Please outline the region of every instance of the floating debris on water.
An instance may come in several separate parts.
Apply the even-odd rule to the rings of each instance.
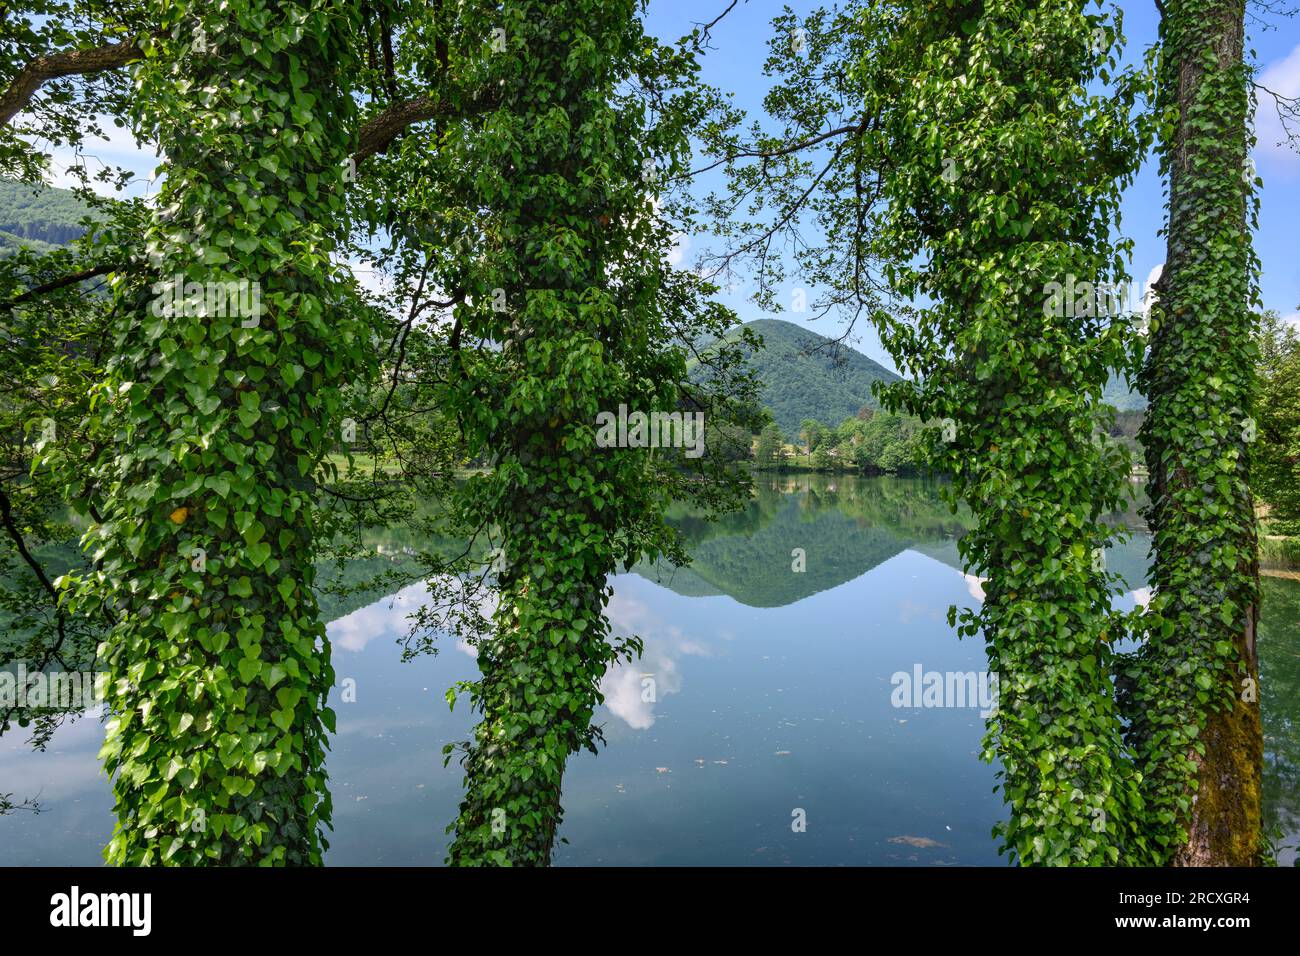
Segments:
[[[887,842],[894,844],[900,844],[907,845],[918,848],[928,848],[945,847],[946,845],[927,837],[921,837],[906,835],[890,837]]]

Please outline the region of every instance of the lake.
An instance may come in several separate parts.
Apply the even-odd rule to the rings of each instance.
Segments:
[[[979,581],[962,575],[955,545],[963,526],[940,500],[938,484],[920,480],[761,475],[751,507],[713,524],[679,513],[695,562],[683,570],[642,566],[616,578],[608,616],[617,632],[644,637],[645,657],[608,673],[598,717],[608,742],[599,754],[570,758],[556,865],[998,865],[991,827],[1005,815],[992,766],[978,759],[984,723],[976,693],[957,706],[896,706],[901,676],[935,672],[979,677],[987,666],[981,642],[958,639],[945,621],[950,604],[972,606],[983,597]],[[442,865],[461,790],[459,766],[443,767],[442,745],[469,737],[471,719],[462,700],[451,713],[443,696],[451,683],[477,675],[472,650],[447,638],[436,653],[403,662],[399,640],[424,590],[417,584],[336,617],[328,627],[340,686],[355,687],[355,701],[332,700],[339,719],[328,766],[335,811],[328,865]],[[0,815],[0,865],[96,865],[112,827],[110,790],[96,758],[103,734],[100,721],[91,715],[61,726],[44,752],[32,751],[19,727],[0,739],[0,791],[38,800],[42,811]],[[1266,821],[1281,843],[1295,845],[1300,828],[1300,579],[1266,576],[1260,638],[1266,757]],[[1137,534],[1108,554],[1107,565],[1126,579],[1116,605],[1129,608],[1144,595],[1147,537]],[[1296,859],[1293,846],[1278,856],[1284,866]]]

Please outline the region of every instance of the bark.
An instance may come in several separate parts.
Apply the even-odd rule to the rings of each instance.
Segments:
[[[1204,753],[1188,752],[1196,771],[1190,810],[1185,816],[1186,843],[1173,849],[1169,862],[1179,866],[1241,866],[1259,863],[1263,748],[1256,640],[1258,605],[1257,534],[1249,485],[1249,437],[1219,430],[1204,448],[1189,440],[1198,422],[1244,417],[1255,374],[1243,345],[1253,331],[1250,301],[1253,256],[1248,223],[1248,192],[1243,175],[1247,153],[1248,97],[1235,78],[1243,75],[1244,0],[1168,0],[1163,13],[1164,57],[1162,101],[1175,107],[1176,118],[1164,150],[1170,188],[1167,257],[1157,292],[1162,306],[1145,374],[1152,401],[1146,429],[1155,555],[1153,582],[1171,598],[1171,612],[1214,623],[1214,640],[1232,642],[1237,669],[1229,674],[1232,705],[1209,710],[1200,726]],[[1185,646],[1186,636],[1177,632],[1152,658],[1165,668],[1199,652]],[[1238,464],[1227,483],[1204,482],[1204,461],[1235,455]],[[1241,555],[1230,578],[1202,557],[1230,548]],[[1236,517],[1235,524],[1214,523],[1212,533],[1199,530],[1208,504]],[[1217,621],[1216,592],[1243,610],[1230,625]],[[1228,383],[1219,389],[1204,384],[1211,374]]]
[[[1255,703],[1244,702],[1239,693],[1233,710],[1212,713],[1201,738],[1207,748],[1204,758],[1196,757],[1199,787],[1194,797],[1188,827],[1188,842],[1175,853],[1171,862],[1176,866],[1251,866],[1259,864],[1259,838],[1262,826],[1261,798],[1263,754],[1261,714],[1257,693]],[[1257,606],[1252,606],[1250,622],[1240,636],[1237,648],[1247,659],[1250,676],[1258,686],[1258,662],[1256,651]]]
[[[14,79],[0,98],[0,126],[5,125],[29,103],[41,85],[49,80],[74,75],[83,75],[120,67],[142,56],[142,52],[134,40],[95,48],[68,51],[37,58],[25,67]]]
[[[0,127],[5,126],[29,104],[41,86],[49,80],[76,75],[85,75],[122,67],[144,55],[134,40],[94,48],[72,50],[37,58],[22,69],[0,96]],[[358,131],[358,146],[352,158],[358,165],[371,156],[384,151],[402,132],[415,123],[451,115],[452,110],[435,97],[422,96],[395,103],[362,125]],[[475,102],[474,110],[489,108],[491,97],[478,97]]]

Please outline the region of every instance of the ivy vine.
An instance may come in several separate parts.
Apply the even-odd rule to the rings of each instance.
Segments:
[[[959,544],[968,572],[988,579],[981,609],[949,613],[961,636],[985,636],[990,670],[1000,675],[1000,702],[985,743],[985,757],[1002,761],[1001,788],[1012,814],[998,830],[1013,859],[1026,864],[1114,864],[1144,844],[1138,778],[1125,758],[1111,680],[1113,642],[1125,632],[1110,607],[1114,579],[1098,558],[1117,532],[1102,519],[1122,502],[1127,456],[1097,439],[1103,386],[1126,354],[1128,327],[1095,291],[1124,282],[1123,243],[1111,239],[1121,193],[1141,158],[1144,136],[1130,119],[1138,80],[1120,77],[1113,97],[1089,93],[1089,83],[1113,78],[1118,25],[1074,0],[996,1],[955,7],[871,4],[869,25],[887,38],[857,67],[870,75],[866,115],[877,117],[869,159],[879,165],[887,210],[879,241],[892,252],[884,272],[896,296],[930,302],[910,326],[881,314],[882,341],[915,378],[884,391],[890,404],[950,426],[935,438],[936,460],[953,476],[952,493],[971,507],[975,525]]]
[[[1150,344],[1139,382],[1151,402],[1141,433],[1150,476],[1148,518],[1153,538],[1152,598],[1146,613],[1133,623],[1146,639],[1123,670],[1128,733],[1144,778],[1150,838],[1161,861],[1248,864],[1257,862],[1263,749],[1255,640],[1258,612],[1257,530],[1249,481],[1253,422],[1257,264],[1249,234],[1258,212],[1253,168],[1248,164],[1249,69],[1242,61],[1244,2],[1169,0],[1162,16],[1158,90],[1161,166],[1169,182],[1167,255],[1151,320]]]
[[[340,381],[368,362],[369,341],[333,304],[339,280],[330,257],[344,220],[343,185],[352,103],[343,80],[352,62],[353,7],[316,0],[234,0],[226,4],[157,3],[158,27],[133,75],[135,120],[166,156],[165,176],[145,238],[150,277],[115,277],[118,315],[106,380],[96,393],[91,427],[110,447],[92,471],[105,508],[84,538],[99,563],[78,583],[81,604],[93,607],[106,596],[117,621],[98,653],[108,674],[105,766],[112,776],[118,826],[104,853],[113,864],[319,864],[331,809],[322,761],[333,716],[324,703],[334,677],[312,589],[314,479],[338,429]]]

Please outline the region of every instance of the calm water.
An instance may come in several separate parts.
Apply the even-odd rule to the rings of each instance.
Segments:
[[[690,569],[640,567],[617,578],[609,615],[617,631],[644,637],[645,657],[606,675],[606,705],[597,713],[609,743],[600,754],[573,757],[564,783],[565,820],[556,864],[919,865],[993,864],[1000,861],[989,830],[1004,814],[991,767],[977,759],[984,724],[977,707],[895,708],[891,675],[912,670],[979,672],[986,666],[981,644],[957,639],[945,620],[949,604],[972,606],[983,596],[978,582],[962,575],[954,546],[961,528],[929,485],[914,480],[796,479],[763,482],[750,510],[712,525],[679,516],[693,543]],[[333,701],[339,724],[328,766],[336,808],[328,864],[441,865],[461,790],[459,767],[442,765],[441,746],[468,737],[471,721],[462,701],[451,714],[443,697],[446,687],[477,672],[470,649],[446,639],[438,654],[403,663],[397,641],[424,590],[416,584],[335,619],[329,626],[338,678],[355,680],[356,702]],[[39,799],[43,812],[0,816],[0,864],[96,864],[112,826],[110,793],[95,756],[103,736],[100,721],[91,716],[61,727],[45,752],[34,753],[19,734],[0,738],[0,792]],[[1300,580],[1266,577],[1262,646],[1268,821],[1295,845],[1300,822]],[[1144,585],[1146,538],[1139,537],[1108,555],[1109,566],[1124,575],[1129,590],[1117,603],[1130,608]],[[796,548],[803,548],[806,571],[791,570]],[[797,816],[807,821],[804,833],[791,830]]]

